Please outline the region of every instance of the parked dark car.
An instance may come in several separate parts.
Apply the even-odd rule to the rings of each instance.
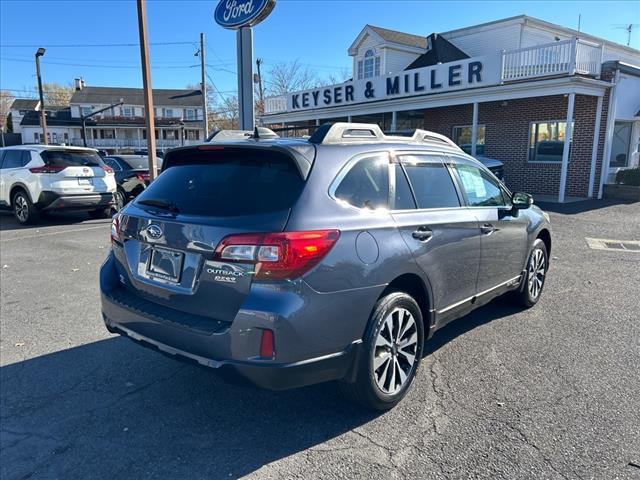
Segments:
[[[102,311],[106,328],[173,357],[219,370],[237,372],[259,386],[276,390],[335,380],[354,399],[369,407],[382,410],[395,406],[408,391],[424,352],[424,345],[438,328],[505,293],[524,308],[534,306],[541,296],[550,259],[551,230],[548,218],[526,193],[511,193],[495,176],[446,137],[418,129],[411,138],[385,136],[377,125],[338,123],[319,127],[309,140],[256,138],[178,148],[167,153],[161,176],[113,218],[111,231],[112,249],[100,272]]]
[[[149,178],[148,157],[140,155],[111,155],[113,156],[103,157],[103,161],[114,170],[117,185],[117,189],[114,195],[114,209],[117,211],[121,210],[130,200],[140,194],[149,185]],[[158,171],[162,165],[161,159],[157,159],[158,167]]]
[[[134,151],[133,154],[136,155],[148,156],[148,149],[140,149]],[[163,158],[165,153],[161,150],[157,149],[156,152],[156,157],[159,158]]]

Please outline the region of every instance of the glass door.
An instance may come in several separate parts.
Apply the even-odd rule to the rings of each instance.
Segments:
[[[629,159],[630,143],[633,124],[632,122],[615,122],[614,127],[614,131],[611,154],[610,161],[610,167],[613,168],[625,167],[629,165]]]

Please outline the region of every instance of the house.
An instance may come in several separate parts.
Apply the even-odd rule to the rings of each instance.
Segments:
[[[36,99],[30,99],[18,98],[13,101],[8,114],[10,115],[14,133],[21,133],[21,121],[27,112],[38,112],[40,107],[40,101]]]
[[[520,190],[564,201],[567,197],[601,197],[603,182],[612,180],[617,170],[638,165],[638,149],[640,133],[640,51],[558,25],[524,15],[445,32],[417,35],[366,25],[347,50],[353,65],[353,81],[265,99],[265,115],[260,119],[264,125],[290,127],[298,134],[313,130],[316,125],[339,121],[378,123],[384,131],[402,131],[423,128],[447,135],[469,153],[499,159],[504,163],[507,183],[513,190]]]
[[[86,145],[113,153],[133,150],[147,147],[143,89],[134,88],[87,86],[82,79],[75,79],[76,88],[68,108],[51,110],[46,106],[49,141],[53,143],[65,143],[81,146],[85,144],[83,137],[82,121],[85,117]],[[156,146],[160,149],[201,142],[205,139],[203,116],[203,97],[200,90],[178,89],[153,89]],[[42,133],[37,116],[32,115],[22,121],[23,143],[40,143]],[[115,105],[104,112],[88,117],[94,112],[110,106]]]

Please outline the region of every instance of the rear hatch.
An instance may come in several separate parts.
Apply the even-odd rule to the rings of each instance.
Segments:
[[[44,162],[43,173],[48,173],[47,178],[49,182],[48,188],[61,194],[72,194],[106,193],[114,190],[114,176],[112,170],[104,164],[99,155],[91,150],[52,149],[41,152],[41,156]]]
[[[194,147],[171,152],[162,174],[118,216],[114,251],[122,269],[120,277],[129,292],[161,305],[190,314],[228,322],[232,321],[250,289],[254,266],[252,262],[225,261],[215,249],[228,235],[252,232],[282,232],[286,225],[291,209],[302,191],[305,181],[294,160],[287,154],[266,149],[220,148],[213,150]]]

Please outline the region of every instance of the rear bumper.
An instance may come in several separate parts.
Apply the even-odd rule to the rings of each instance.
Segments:
[[[353,374],[352,369],[360,352],[361,341],[354,342],[345,350],[337,353],[293,363],[275,364],[264,364],[226,360],[218,360],[193,354],[193,353],[178,349],[137,333],[120,325],[111,324],[105,315],[104,320],[109,331],[126,337],[145,347],[150,348],[177,360],[214,369],[226,374],[230,373],[242,377],[258,387],[270,390],[284,390],[349,377]]]
[[[232,322],[225,322],[180,311],[154,302],[153,298],[140,296],[127,287],[126,274],[111,253],[100,271],[102,314],[107,329],[174,358],[208,367],[223,373],[230,372],[241,376],[260,387],[273,390],[283,390],[337,379],[352,378],[354,365],[361,349],[361,341],[371,309],[379,294],[377,289],[360,289],[356,292],[316,293],[302,281],[270,288],[262,285],[254,285]],[[264,328],[274,331],[275,359],[260,357],[260,343]]]
[[[93,193],[87,194],[65,195],[50,191],[42,191],[35,205],[40,209],[46,211],[73,210],[89,210],[102,208],[106,208],[113,205],[113,193]]]

